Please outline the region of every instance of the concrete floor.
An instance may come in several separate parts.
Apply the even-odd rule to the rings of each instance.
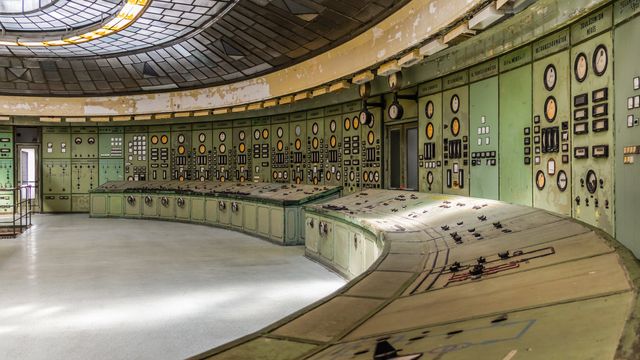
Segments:
[[[178,359],[193,355],[257,330],[329,294],[345,283],[341,278],[303,257],[303,247],[284,248],[244,234],[204,226],[143,220],[91,219],[86,215],[41,215],[35,217],[32,229],[17,239],[0,240],[0,359]]]

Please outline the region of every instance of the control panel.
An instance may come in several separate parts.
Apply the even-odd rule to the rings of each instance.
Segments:
[[[42,140],[43,144],[42,155],[43,159],[71,159],[70,130],[68,127],[43,127],[42,132]]]
[[[43,127],[42,132],[43,145],[42,146],[42,187],[43,201],[42,208],[44,212],[71,212],[71,192],[72,188],[71,179],[71,146],[70,144],[71,136],[69,127]]]
[[[14,166],[13,159],[0,159],[0,188],[5,189],[10,189],[14,187]],[[13,192],[9,190],[7,191],[0,191],[0,214],[7,213],[11,213],[13,208]]]
[[[148,128],[145,126],[134,126],[132,127],[127,127],[124,138],[125,154],[124,164],[125,172],[125,179],[128,181],[146,181],[148,178],[148,150],[149,146],[148,139]]]
[[[443,177],[442,170],[443,163],[442,156],[443,151],[442,140],[443,130],[442,107],[441,80],[439,79],[420,86],[419,91],[419,95],[428,95],[423,97],[419,98],[418,104],[419,130],[419,164],[420,168],[419,173],[420,191],[431,193],[443,193],[442,182]]]
[[[443,193],[448,194],[467,196],[469,195],[469,91],[468,85],[457,86],[468,82],[468,72],[461,72],[463,73],[454,74],[444,79],[442,84],[447,88],[454,88],[444,91],[443,97]]]
[[[71,159],[75,160],[80,159],[99,159],[98,138],[98,127],[71,127]]]
[[[343,172],[342,176],[343,180],[343,194],[350,194],[360,191],[362,187],[361,180],[361,136],[360,121],[361,101],[355,101],[343,105],[343,111],[341,124],[339,124],[342,128],[342,150],[343,154],[342,158],[343,164],[342,168]]]
[[[43,194],[71,194],[71,184],[72,168],[70,160],[58,159],[43,159],[43,184],[42,186]]]
[[[306,112],[292,114],[290,118],[289,129],[290,139],[289,137],[290,161],[290,172],[289,174],[291,183],[298,184],[304,183],[305,179],[308,153],[307,142]]]
[[[180,181],[191,180],[191,165],[190,160],[191,138],[191,124],[171,125],[171,142],[172,144],[170,153],[172,170],[172,180],[176,180]]]
[[[232,153],[232,145],[233,141],[232,134],[232,126],[231,122],[217,122],[213,124],[213,155],[214,159],[213,178],[222,182],[231,180],[235,172],[235,159]]]
[[[100,127],[98,131],[99,167],[99,185],[112,181],[122,181],[124,177],[124,127]]]
[[[14,140],[13,131],[12,127],[8,126],[0,126],[0,159],[13,159],[14,148]]]
[[[335,106],[325,109],[324,129],[325,139],[325,149],[324,184],[332,186],[341,186],[343,181],[342,176],[342,143],[343,139],[342,134],[342,110],[341,106]]]
[[[89,192],[99,186],[99,169],[98,162],[94,160],[72,160],[71,167],[71,181],[72,185],[71,190],[72,194],[71,199],[71,211],[76,212],[86,212],[90,211],[90,199]]]
[[[232,144],[233,146],[232,153],[235,158],[235,174],[233,175],[233,179],[240,182],[250,181],[252,178],[253,161],[252,150],[252,135],[251,120],[239,120],[233,122],[233,139]]]
[[[212,179],[214,159],[213,158],[213,145],[212,124],[208,123],[197,123],[192,125],[192,142],[193,146],[190,150],[190,156],[192,163],[192,168],[193,180],[208,181]]]
[[[290,142],[289,123],[289,115],[281,115],[272,118],[272,123],[270,128],[271,138],[271,169],[272,173],[271,178],[271,182],[282,183],[288,183],[291,181],[290,176],[290,163],[289,159],[290,155],[289,140]]]
[[[306,166],[305,183],[314,185],[323,184],[325,175],[324,167],[325,148],[326,141],[324,135],[324,109],[316,109],[307,113],[307,121],[306,125],[307,129],[305,146],[306,148]]]
[[[253,167],[253,182],[269,182],[272,180],[271,165],[271,155],[270,151],[271,145],[271,141],[270,122],[269,118],[260,118],[252,120],[252,148],[251,152]]]
[[[572,178],[570,160],[571,135],[572,129],[571,123],[570,82],[569,77],[572,73],[569,63],[570,52],[562,49],[567,48],[569,34],[565,31],[543,40],[538,44],[534,44],[534,58],[538,49],[548,49],[547,43],[557,47],[560,52],[534,62],[533,71],[533,141],[534,151],[533,158],[534,194],[533,198],[534,206],[567,215],[571,215],[571,186]],[[565,44],[562,46],[556,44]]]
[[[171,159],[170,155],[171,147],[170,130],[169,126],[150,126],[148,135],[149,139],[149,176],[150,180],[172,180],[171,167]]]
[[[383,143],[382,141],[383,137],[383,119],[381,106],[369,106],[365,109],[362,109],[359,115],[359,122],[361,130],[360,134],[361,152],[361,183],[363,189],[378,189],[382,188],[384,178],[381,173],[382,165]],[[379,102],[380,98],[373,98],[370,102]]]

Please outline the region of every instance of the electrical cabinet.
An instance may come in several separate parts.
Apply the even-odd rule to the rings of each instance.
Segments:
[[[5,213],[11,213],[13,209],[13,191],[11,190],[14,186],[14,159],[0,159],[0,188],[5,190],[0,190],[0,214]]]
[[[235,162],[236,163],[235,172],[233,179],[240,182],[250,181],[253,177],[253,170],[252,142],[253,138],[252,135],[251,120],[241,120],[233,122],[233,139],[232,143],[233,147],[233,153],[236,159]]]
[[[469,196],[469,98],[468,75],[467,70],[449,76],[443,79],[443,87],[448,90],[443,92],[443,183],[443,193],[448,194]]]
[[[324,173],[325,149],[326,141],[324,135],[324,109],[316,109],[311,111],[307,112],[307,121],[306,125],[307,131],[305,135],[306,141],[304,144],[306,148],[306,166],[305,183],[317,185],[324,183],[325,171]]]
[[[120,181],[124,180],[124,164],[122,159],[99,159],[99,173],[98,177],[99,181],[99,185],[112,181]]]
[[[190,155],[192,163],[193,180],[208,181],[212,179],[213,169],[213,146],[212,125],[209,123],[199,123],[193,124],[192,135],[192,142],[193,146],[190,150]]]
[[[14,143],[13,128],[10,126],[0,126],[0,159],[13,159],[14,149]]]
[[[133,126],[126,128],[124,138],[125,155],[124,162],[124,176],[127,181],[146,181],[148,178],[148,150],[149,146],[148,139],[148,128],[145,126]]]
[[[361,130],[360,135],[360,142],[361,146],[360,150],[361,158],[361,183],[363,189],[382,189],[384,177],[381,172],[383,161],[384,148],[383,147],[383,120],[381,104],[375,104],[379,106],[369,106],[365,109],[362,109],[359,115],[359,120]],[[418,116],[415,113],[415,101],[411,100],[413,106],[405,106],[409,116]],[[382,100],[378,97],[368,100],[368,102],[378,103]],[[366,119],[363,113],[366,113]]]
[[[122,159],[124,156],[124,127],[118,127],[100,127],[98,131],[99,135],[98,136],[99,158],[102,159]]]
[[[251,153],[253,165],[253,181],[258,182],[269,182],[272,180],[271,167],[271,156],[270,149],[271,145],[270,118],[259,118],[252,121],[252,148]]]
[[[361,146],[360,142],[361,138],[360,119],[359,117],[362,105],[360,101],[355,101],[343,105],[342,112],[342,121],[338,124],[342,129],[342,165],[343,193],[348,194],[360,191],[362,187],[361,178]]]
[[[307,162],[308,150],[306,145],[307,141],[306,112],[293,113],[290,118],[288,133],[290,134],[289,142],[290,156],[289,154],[290,164],[290,178],[292,183],[297,184],[301,184],[304,182]]]
[[[324,157],[325,161],[324,168],[324,184],[332,186],[341,186],[343,181],[342,176],[342,143],[343,139],[342,134],[342,109],[340,105],[331,107],[325,109],[324,127],[325,141],[324,148],[325,152]]]
[[[67,159],[43,159],[42,164],[43,171],[42,176],[43,212],[71,212],[71,191],[72,187],[71,180],[72,173],[71,166],[71,160]]]
[[[43,127],[42,132],[42,140],[43,144],[42,149],[42,159],[71,159],[70,130],[68,127]]]
[[[427,95],[420,98],[418,102],[419,112],[419,176],[420,192],[442,193],[442,169],[443,165],[442,152],[442,131],[443,127],[442,112],[442,83],[441,78],[424,84],[419,87],[419,95]]]
[[[176,180],[180,181],[191,180],[191,169],[189,152],[191,148],[191,124],[171,125],[171,144],[172,144],[170,152],[172,168],[172,180]]]
[[[150,180],[172,180],[170,150],[171,150],[170,129],[168,126],[151,126],[149,129],[149,176]]]
[[[270,130],[271,138],[271,170],[272,168],[271,182],[282,183],[288,183],[291,181],[290,176],[290,150],[289,143],[290,139],[289,124],[289,115],[280,115],[272,117]]]
[[[233,175],[235,175],[235,158],[233,154],[232,147],[233,140],[232,133],[232,122],[226,121],[221,122],[215,122],[213,125],[213,161],[214,165],[213,174],[213,178],[221,182],[231,180]]]

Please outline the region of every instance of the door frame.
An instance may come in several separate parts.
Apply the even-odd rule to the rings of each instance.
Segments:
[[[16,188],[22,184],[21,177],[22,172],[21,169],[22,164],[21,151],[23,149],[34,149],[35,159],[35,179],[34,184],[36,188],[36,191],[32,205],[32,212],[41,212],[40,204],[42,203],[41,178],[42,171],[41,166],[41,145],[38,143],[16,143],[15,155],[15,172],[14,181]]]
[[[407,165],[408,155],[406,144],[407,144],[407,130],[415,128],[419,132],[419,124],[418,119],[411,119],[390,123],[386,123],[384,133],[386,147],[384,148],[385,156],[384,168],[386,189],[412,191],[419,191],[419,175],[418,176],[418,188],[414,189],[409,189],[406,187],[407,183],[408,169]],[[391,174],[390,161],[392,161],[391,154],[392,143],[391,145],[390,133],[395,130],[400,130],[400,140],[403,145],[400,149],[401,167],[401,184],[400,189],[391,187]],[[415,150],[417,156],[419,159],[419,143]],[[416,170],[419,174],[419,162]]]

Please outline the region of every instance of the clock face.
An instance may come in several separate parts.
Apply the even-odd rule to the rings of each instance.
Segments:
[[[375,141],[375,133],[373,131],[369,131],[367,138],[368,143],[369,145],[373,145]]]
[[[351,125],[351,119],[349,118],[345,118],[344,123],[344,130],[348,131],[349,129],[350,131]]]
[[[451,132],[453,136],[458,136],[460,132],[460,122],[458,118],[454,118],[451,123],[450,128],[451,126]]]
[[[278,138],[282,138],[283,134],[283,129],[282,127],[278,127],[277,132],[277,136]]]
[[[557,113],[557,106],[556,99],[553,97],[549,97],[545,102],[545,118],[546,118],[548,122],[552,122],[556,119]]]
[[[330,123],[330,130],[331,132],[335,132],[337,128],[337,125],[335,120],[332,120]]]
[[[431,140],[433,138],[434,134],[434,126],[432,122],[428,123],[426,129],[426,133],[427,139]]]
[[[397,90],[400,88],[402,79],[402,74],[399,72],[392,74],[388,77],[388,84],[390,89],[393,90]]]
[[[574,71],[576,80],[580,82],[582,82],[586,79],[588,72],[588,62],[587,57],[584,53],[580,53],[576,58],[574,66]]]
[[[180,134],[177,139],[180,144],[184,143],[185,139],[185,136],[182,134]]]
[[[457,113],[459,111],[460,107],[460,100],[458,95],[453,95],[450,102],[450,106],[453,113]]]
[[[536,178],[536,185],[539,190],[545,189],[544,188],[546,184],[546,178],[544,172],[541,170],[540,169],[537,173]]]
[[[593,56],[593,65],[594,71],[597,76],[602,76],[606,72],[608,65],[608,52],[606,46],[600,44],[596,49]]]
[[[563,192],[567,189],[568,183],[568,179],[565,171],[564,170],[560,170],[558,173],[557,182],[558,189],[562,192]]]
[[[224,132],[220,132],[219,135],[219,139],[222,143],[223,142],[226,140],[226,133]]]
[[[226,148],[225,144],[220,144],[219,147],[219,151],[222,155],[223,154],[226,152]]]
[[[245,131],[240,131],[238,135],[239,135],[239,139],[242,141],[246,140],[245,139],[245,135],[246,137]]]
[[[390,118],[396,120],[400,118],[401,116],[401,105],[397,103],[392,103],[394,104],[391,104],[388,110],[388,113]]]
[[[352,123],[353,129],[355,130],[359,129],[360,123],[359,117],[357,116],[353,118]]]
[[[431,101],[429,101],[426,106],[425,108],[425,112],[426,116],[428,119],[432,119],[434,114],[434,103]]]
[[[430,170],[427,175],[427,183],[430,185],[432,185],[434,181],[434,176],[432,172]]]
[[[199,136],[199,141],[202,143],[206,141],[206,135],[204,133],[200,133]]]
[[[586,177],[586,186],[589,193],[594,194],[597,190],[598,184],[597,186],[598,180],[596,174],[593,170],[589,170]]]
[[[552,91],[554,89],[557,82],[557,74],[555,66],[553,64],[549,64],[546,68],[544,74],[544,83],[545,87],[548,91]]]
[[[255,140],[259,140],[260,138],[260,130],[256,129],[254,132],[254,138]]]
[[[318,123],[314,123],[312,126],[312,133],[315,135],[317,135],[319,130],[319,126]]]

